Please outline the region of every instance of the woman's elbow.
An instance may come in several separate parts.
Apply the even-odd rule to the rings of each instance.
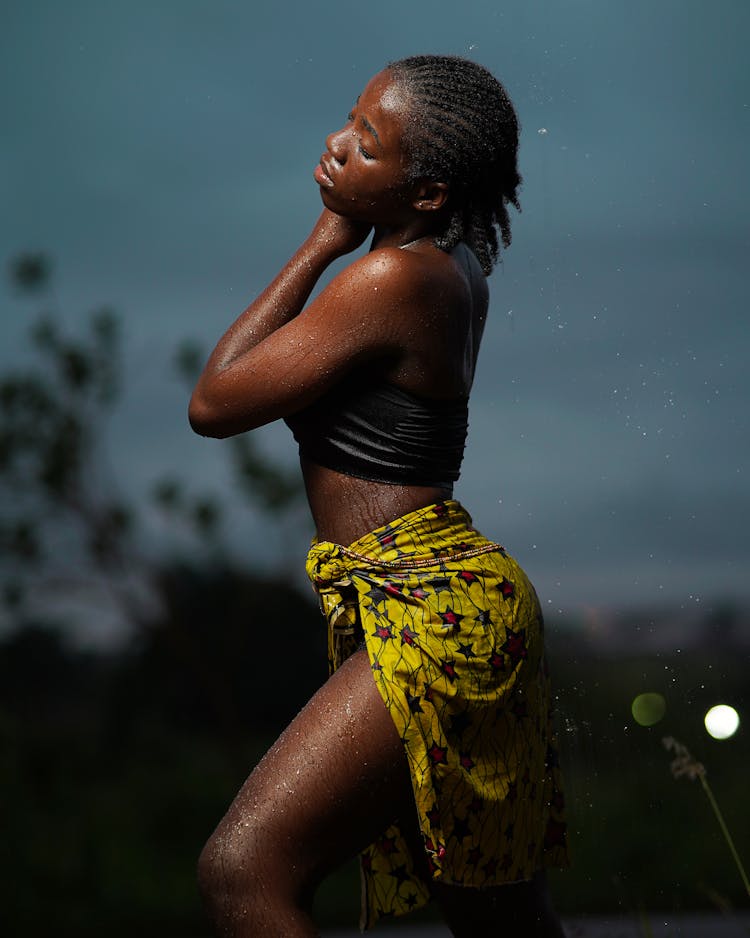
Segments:
[[[202,436],[220,439],[232,435],[232,431],[228,429],[226,419],[222,419],[223,414],[203,400],[200,395],[194,393],[191,399],[188,410],[188,418],[190,425],[194,432]]]

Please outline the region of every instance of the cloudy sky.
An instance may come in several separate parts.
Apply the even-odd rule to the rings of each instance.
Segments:
[[[362,85],[389,60],[418,52],[448,52],[476,58],[502,78],[522,121],[523,214],[514,219],[514,244],[491,279],[492,305],[471,411],[470,440],[458,493],[483,531],[500,540],[525,563],[549,609],[576,610],[669,601],[692,606],[722,598],[750,599],[747,273],[750,145],[750,6],[743,0],[499,0],[288,3],[175,0],[5,0],[0,18],[0,261],[32,249],[54,257],[58,300],[72,329],[99,303],[113,304],[123,318],[128,364],[127,393],[113,425],[112,446],[120,480],[136,493],[168,471],[178,470],[193,488],[218,488],[233,506],[233,538],[252,557],[256,541],[274,540],[265,523],[232,493],[219,443],[192,436],[185,420],[186,393],[169,366],[174,346],[188,336],[209,344],[273,275],[309,229],[320,207],[312,172],[327,133],[339,126]],[[19,360],[33,307],[11,296],[3,283],[0,368]],[[259,431],[264,448],[290,464],[297,458],[285,428]],[[290,548],[302,562],[307,529]]]

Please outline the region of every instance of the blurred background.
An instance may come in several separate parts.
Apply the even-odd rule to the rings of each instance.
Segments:
[[[202,844],[258,756],[325,677],[325,636],[302,569],[311,530],[290,435],[279,425],[230,441],[206,441],[191,434],[185,416],[191,381],[218,335],[277,271],[312,226],[321,205],[312,174],[328,132],[339,127],[366,81],[390,60],[423,51],[466,55],[486,65],[504,82],[522,119],[522,214],[513,218],[513,245],[490,281],[493,302],[471,407],[469,444],[457,493],[485,534],[503,542],[530,572],[546,610],[575,863],[552,881],[557,904],[567,916],[733,911],[748,906],[748,894],[699,777],[674,778],[662,737],[675,736],[701,762],[741,858],[749,855],[747,673],[750,645],[747,269],[750,144],[749,8],[744,2],[544,0],[450,4],[437,0],[323,5],[131,0],[7,0],[0,7],[0,589],[0,782],[4,812],[0,878],[7,934],[49,935],[51,912],[57,935],[207,935],[194,886],[194,861]],[[356,923],[359,881],[353,864],[321,890],[317,917],[329,928]],[[280,642],[299,649],[281,687],[271,665]]]

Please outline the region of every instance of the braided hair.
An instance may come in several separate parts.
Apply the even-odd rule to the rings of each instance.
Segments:
[[[498,228],[504,247],[512,242],[507,205],[511,204],[520,211],[517,190],[521,182],[517,167],[519,123],[509,97],[502,86],[487,69],[471,61],[455,56],[420,55],[391,63],[388,68],[397,82],[403,85],[413,102],[404,145],[411,159],[409,174],[412,179],[425,178],[448,183],[449,191],[444,227],[433,243],[447,252],[464,240],[477,256],[485,275],[489,275],[499,255]]]

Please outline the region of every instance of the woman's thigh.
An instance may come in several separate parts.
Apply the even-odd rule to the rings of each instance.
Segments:
[[[360,650],[347,660],[306,705],[255,768],[233,802],[206,848],[225,867],[243,868],[250,876],[254,865],[262,864],[268,879],[282,889],[285,876],[295,878],[292,888],[310,887],[337,866],[367,846],[395,820],[416,828],[417,820],[406,757],[401,740],[376,687],[366,653]]]

